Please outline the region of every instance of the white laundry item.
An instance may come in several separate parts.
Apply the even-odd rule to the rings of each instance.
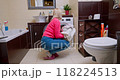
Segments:
[[[64,31],[61,32],[68,41],[71,41],[73,38],[75,34],[76,30],[73,26],[74,25],[68,25],[70,24],[67,25],[62,27],[62,30]]]

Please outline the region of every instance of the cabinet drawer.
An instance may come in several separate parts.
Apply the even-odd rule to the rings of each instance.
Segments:
[[[84,32],[79,32],[78,37],[78,38],[80,42],[84,42]]]
[[[84,31],[84,22],[79,22],[79,31]]]

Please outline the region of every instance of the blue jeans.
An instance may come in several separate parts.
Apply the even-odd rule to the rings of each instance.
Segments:
[[[68,41],[61,39],[55,39],[47,37],[43,36],[45,37],[42,37],[41,42],[41,47],[45,49],[45,50],[49,50],[50,54],[53,54],[60,51],[64,50],[70,46],[70,43]]]

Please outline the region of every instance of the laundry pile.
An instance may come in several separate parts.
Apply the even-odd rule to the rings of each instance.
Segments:
[[[62,27],[62,32],[61,33],[65,36],[63,37],[69,41],[71,41],[73,38],[75,34],[76,30],[73,25],[68,24]]]

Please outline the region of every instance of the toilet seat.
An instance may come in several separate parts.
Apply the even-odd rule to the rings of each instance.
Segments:
[[[98,37],[96,38],[90,38],[85,40],[84,43],[84,44],[95,48],[99,48],[108,49],[115,48],[117,44],[117,40],[112,38],[106,37]]]

